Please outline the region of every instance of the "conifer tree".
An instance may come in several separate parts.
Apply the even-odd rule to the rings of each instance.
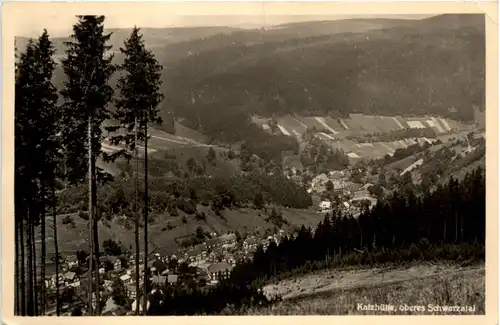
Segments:
[[[144,211],[144,264],[147,268],[148,242],[148,212],[149,207],[148,186],[148,159],[147,148],[149,123],[162,123],[161,119],[158,115],[158,106],[165,96],[160,93],[162,67],[158,63],[152,52],[146,49],[140,30],[135,26],[130,36],[124,43],[124,47],[119,49],[125,58],[121,69],[123,73],[118,82],[120,96],[116,103],[117,109],[115,118],[126,128],[125,134],[114,136],[111,142],[115,144],[123,143],[136,152],[136,162],[138,142],[144,142]],[[143,309],[145,316],[147,313],[147,304],[148,282],[145,278],[143,291],[144,296],[143,303]],[[138,245],[136,241],[136,260],[139,250]],[[137,225],[137,215],[136,217],[136,229]]]
[[[19,314],[35,315],[44,312],[46,301],[45,275],[46,255],[46,232],[45,217],[49,196],[49,186],[55,179],[55,165],[59,147],[57,134],[59,129],[59,115],[56,107],[57,95],[51,80],[55,64],[52,58],[54,51],[46,29],[36,43],[30,41],[16,68],[15,129],[15,192],[17,245],[19,245],[20,258],[18,258],[21,278],[17,285],[21,286],[18,291],[20,302]],[[24,219],[27,220],[26,229],[28,233],[26,240],[28,251],[28,309],[26,310],[25,298],[24,261]],[[35,225],[40,225],[41,244],[40,269],[41,283],[37,286],[36,269]],[[37,302],[40,298],[40,310]]]
[[[104,16],[88,16],[78,16],[78,21],[73,27],[73,34],[70,41],[65,44],[69,47],[66,52],[67,56],[63,61],[63,66],[67,79],[61,92],[65,100],[63,107],[64,117],[63,143],[66,155],[67,179],[73,183],[80,183],[86,179],[89,183],[89,242],[91,254],[89,272],[89,311],[92,311],[92,282],[93,260],[97,263],[99,258],[98,223],[96,214],[97,192],[97,179],[104,176],[95,164],[99,156],[109,158],[101,151],[101,144],[104,137],[102,123],[111,117],[108,105],[113,95],[113,90],[108,81],[115,69],[112,63],[113,56],[108,53],[111,47],[105,44],[109,41],[111,34],[104,34]],[[95,282],[96,314],[100,316],[99,272],[95,272]]]
[[[39,127],[37,120],[37,108],[40,103],[37,91],[37,76],[36,47],[30,39],[25,51],[21,54],[17,70],[15,93],[15,217],[18,230],[20,234],[18,243],[20,247],[21,257],[20,265],[21,271],[21,296],[22,302],[21,315],[35,316],[35,298],[36,292],[34,284],[36,273],[34,269],[33,224],[35,217],[38,193],[38,165],[30,163],[37,154]],[[25,250],[27,254],[27,262],[23,261]],[[24,277],[25,273],[27,277],[27,285]],[[27,273],[25,269],[25,263],[27,267]],[[26,230],[26,237],[23,235]]]
[[[60,117],[57,105],[57,93],[55,88],[52,83],[52,77],[55,66],[53,58],[55,51],[47,31],[45,29],[37,42],[36,49],[36,56],[39,67],[38,71],[39,80],[37,84],[39,91],[41,104],[38,110],[39,116],[38,121],[41,125],[40,140],[40,155],[39,166],[41,167],[40,176],[40,184],[41,214],[40,218],[41,234],[41,277],[42,281],[41,286],[41,313],[45,312],[46,298],[45,278],[46,256],[46,225],[45,221],[47,209],[50,200],[51,192],[55,183],[57,164],[59,153],[59,140],[58,133],[60,129]]]

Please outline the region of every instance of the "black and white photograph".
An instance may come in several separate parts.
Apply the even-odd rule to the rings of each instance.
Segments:
[[[56,10],[48,11],[26,15],[16,24],[12,65],[12,150],[2,156],[13,161],[11,190],[12,219],[12,309],[13,316],[230,316],[319,315],[486,315],[486,247],[487,229],[486,170],[487,114],[486,69],[486,26],[494,18],[484,13],[391,13],[389,3],[385,14],[300,13],[280,14],[259,9],[261,14],[190,15],[142,8],[137,3],[134,12],[95,9],[94,13]]]

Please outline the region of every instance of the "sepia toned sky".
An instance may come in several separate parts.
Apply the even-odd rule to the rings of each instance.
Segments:
[[[177,15],[154,12],[144,10],[135,12],[130,15],[119,15],[107,14],[105,24],[106,28],[130,28],[135,25],[142,28],[183,27],[210,26],[226,26],[244,28],[256,28],[293,22],[327,20],[349,19],[354,18],[386,18],[409,19],[419,19],[429,17],[434,15],[315,15],[265,15],[264,13],[261,15]],[[55,37],[66,36],[71,34],[72,25],[76,22],[76,18],[74,14],[60,13],[46,13],[34,17],[30,15],[20,15],[16,20],[16,35],[20,36],[33,37],[38,36],[45,27],[51,35]]]

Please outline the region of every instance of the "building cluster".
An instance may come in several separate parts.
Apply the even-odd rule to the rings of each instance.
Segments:
[[[145,267],[141,253],[139,261],[139,285],[140,291],[143,286],[145,274],[147,274],[152,284],[151,289],[152,293],[166,286],[181,284],[187,278],[185,273],[189,273],[192,280],[207,287],[216,286],[220,280],[228,278],[232,270],[238,262],[252,258],[259,245],[266,249],[271,241],[280,242],[285,234],[281,229],[275,234],[261,238],[251,235],[238,241],[234,233],[225,234],[207,239],[202,243],[180,251],[174,254],[166,254],[154,253],[148,260],[147,267]],[[137,293],[135,254],[131,253],[118,256],[100,256],[98,272],[101,276],[101,298],[105,303],[102,313],[106,315],[119,315],[134,314],[138,300],[144,299],[142,293]],[[75,288],[75,292],[85,292],[88,287],[88,272],[77,272],[82,266],[74,254],[65,257],[59,275],[59,289],[62,293],[66,288]],[[129,309],[115,304],[113,297],[115,288],[114,284],[118,281],[123,285],[121,289],[131,303]],[[79,301],[73,303],[71,307],[65,302],[62,315],[71,314],[71,308],[75,306],[84,306],[86,301],[83,295]],[[56,290],[56,276],[54,275],[46,279],[46,287],[50,290]],[[51,315],[55,313],[55,308],[47,313]],[[142,303],[138,308],[142,309]]]
[[[330,183],[333,189],[332,191],[335,195],[337,202],[332,199],[323,199],[318,205],[317,211],[319,212],[329,213],[333,208],[338,208],[344,213],[355,215],[359,214],[363,206],[361,202],[365,201],[369,202],[369,207],[373,207],[378,200],[372,196],[368,190],[373,184],[370,183],[364,184],[355,183],[349,180],[350,176],[349,171],[332,171],[327,174],[325,173],[315,176],[311,181],[308,192],[323,196],[328,189],[328,183]]]

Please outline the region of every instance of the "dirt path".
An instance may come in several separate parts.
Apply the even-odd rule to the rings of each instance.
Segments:
[[[268,296],[280,295],[285,300],[291,299],[295,300],[318,295],[327,295],[339,290],[344,291],[353,290],[365,287],[369,287],[382,286],[407,281],[435,276],[447,276],[460,273],[475,272],[479,270],[484,271],[484,266],[461,267],[446,265],[418,265],[407,268],[393,269],[373,269],[344,271],[330,270],[308,275],[297,279],[284,280],[276,284],[269,285],[264,288],[264,292]]]

